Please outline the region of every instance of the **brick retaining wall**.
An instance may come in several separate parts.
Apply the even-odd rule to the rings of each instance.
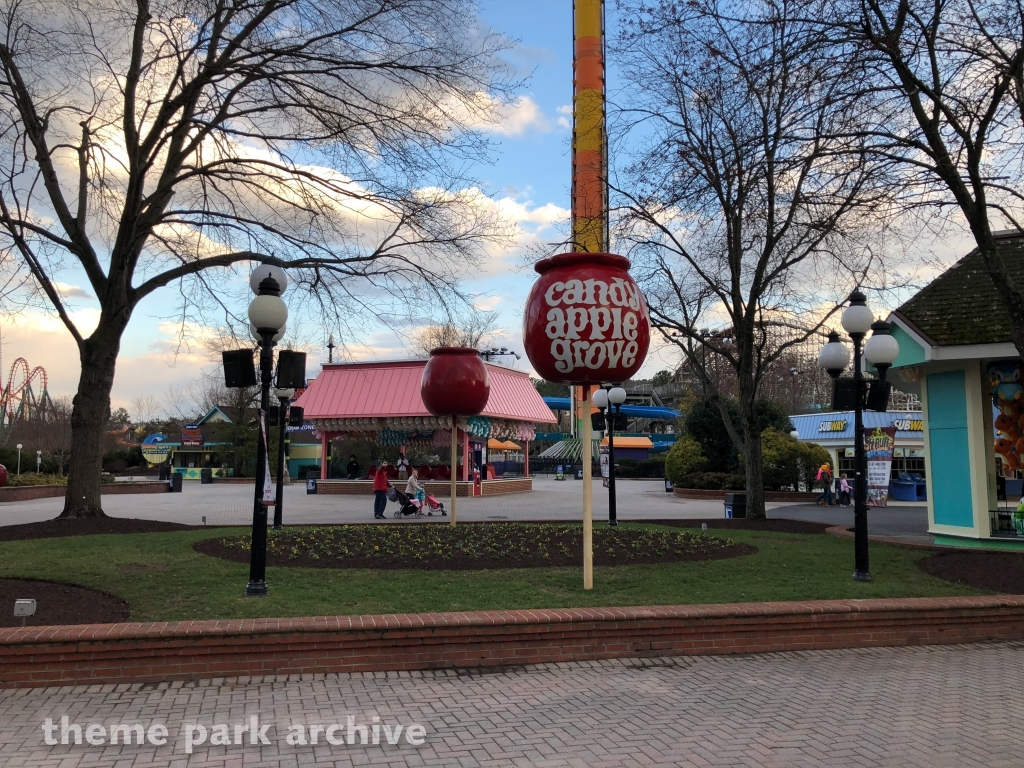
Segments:
[[[982,596],[978,597],[890,599],[621,608],[506,611],[143,623],[0,629],[0,688],[184,680],[218,677],[470,667],[651,656],[727,654],[836,648],[919,645],[1024,639],[1024,596]]]
[[[45,498],[65,497],[67,486],[63,485],[42,485],[40,486],[25,486],[0,488],[0,502],[7,502],[22,501]],[[164,481],[145,481],[141,482],[108,483],[101,486],[101,493],[105,495],[148,493],[164,493],[169,492],[169,484]]]
[[[724,494],[729,493],[745,493],[745,491],[697,489],[673,487],[673,495],[678,498],[697,500],[719,500],[724,502]],[[765,502],[788,502],[799,503],[813,501],[820,495],[820,491],[806,492],[774,491],[764,491]]]

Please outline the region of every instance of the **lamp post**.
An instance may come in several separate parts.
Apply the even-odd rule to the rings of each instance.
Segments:
[[[42,451],[37,449],[36,456],[37,474],[41,473],[41,455]]]
[[[889,325],[881,321],[873,323],[873,314],[866,304],[866,297],[860,290],[856,290],[849,296],[849,305],[842,315],[841,323],[853,343],[855,436],[855,484],[854,491],[855,513],[855,570],[853,578],[859,581],[870,581],[867,517],[867,473],[863,418],[866,389],[862,366],[862,343],[869,330],[874,332],[864,349],[866,359],[877,367],[881,381],[885,381],[885,373],[898,356],[900,346],[889,333]],[[850,351],[836,332],[831,332],[819,355],[819,363],[836,380],[851,361]]]
[[[605,425],[609,443],[609,526],[617,526],[616,492],[615,485],[614,436],[614,424],[621,410],[621,405],[625,402],[627,394],[623,388],[619,386],[597,389],[593,395],[593,403],[602,413],[605,417]]]
[[[333,334],[330,334],[327,346],[329,356],[328,364],[333,364],[333,350],[336,345],[334,341]]]
[[[273,525],[275,530],[283,530],[283,481],[285,470],[285,441],[288,406],[291,398],[296,390],[289,388],[276,388],[275,393],[279,401],[279,438],[274,520]]]
[[[287,283],[287,279],[279,268],[262,265],[254,272],[249,284],[257,294],[250,304],[248,310],[249,322],[255,327],[260,343],[259,381],[260,385],[260,411],[257,455],[249,581],[245,589],[245,596],[265,596],[269,590],[266,580],[266,555],[267,505],[273,501],[269,496],[269,487],[265,418],[269,405],[269,393],[273,371],[273,352],[274,336],[285,326],[289,311],[280,296]]]
[[[21,451],[23,446],[20,443],[16,445],[17,451],[17,475],[20,476],[20,467]]]

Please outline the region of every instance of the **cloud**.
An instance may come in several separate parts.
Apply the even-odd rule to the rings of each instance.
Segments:
[[[58,292],[64,299],[79,298],[92,300],[95,297],[87,290],[78,286],[56,281],[54,284]]]
[[[572,105],[562,105],[557,108],[556,111],[559,116],[555,119],[558,126],[568,130],[572,130],[572,120],[573,110]]]
[[[520,137],[530,132],[547,133],[552,130],[552,123],[532,97],[523,95],[510,104],[505,104],[486,93],[480,91],[471,103],[451,104],[446,110],[469,128],[512,138]]]
[[[495,309],[499,305],[503,298],[499,296],[492,296],[488,297],[479,298],[473,302],[473,306],[478,310],[483,311],[490,311]]]

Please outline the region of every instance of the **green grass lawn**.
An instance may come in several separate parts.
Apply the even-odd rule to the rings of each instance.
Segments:
[[[758,554],[719,561],[595,568],[595,589],[582,590],[582,568],[513,569],[492,571],[360,570],[268,568],[269,596],[257,599],[243,597],[249,567],[197,554],[191,547],[196,540],[242,534],[245,529],[212,529],[166,533],[88,536],[0,542],[0,577],[15,576],[65,582],[102,589],[128,601],[134,621],[385,613],[522,608],[716,603],[847,598],[942,596],[980,594],[975,590],[943,581],[920,572],[914,563],[928,552],[873,543],[871,547],[871,584],[853,582],[853,541],[832,536],[744,531],[730,532],[732,539],[757,546]],[[158,566],[160,570],[140,570],[137,565]]]

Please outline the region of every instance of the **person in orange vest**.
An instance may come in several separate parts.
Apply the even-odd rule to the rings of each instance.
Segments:
[[[386,459],[380,461],[380,464],[375,473],[373,482],[374,500],[374,519],[384,519],[387,502],[387,492],[391,485],[388,479],[387,468],[388,470],[388,463]]]

